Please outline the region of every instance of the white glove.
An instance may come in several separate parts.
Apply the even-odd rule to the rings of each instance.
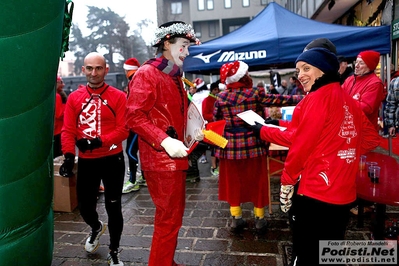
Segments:
[[[281,210],[285,213],[291,208],[292,204],[291,198],[292,198],[294,191],[294,186],[292,185],[281,185],[280,194],[280,199],[281,207],[280,205]]]
[[[197,141],[202,141],[204,138],[204,134],[201,129],[196,129],[194,132],[194,139]]]
[[[169,137],[167,137],[162,141],[160,145],[163,147],[170,157],[175,158],[180,158],[184,157],[188,155],[187,152],[189,149],[179,140]]]

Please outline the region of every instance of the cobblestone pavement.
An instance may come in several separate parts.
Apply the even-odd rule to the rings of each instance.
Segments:
[[[218,180],[209,174],[210,159],[207,164],[200,165],[201,175],[201,181],[197,183],[187,183],[186,204],[183,225],[180,231],[175,260],[186,265],[212,266],[259,265],[281,266],[286,265],[291,243],[291,236],[287,222],[287,216],[278,209],[278,205],[273,205],[273,215],[266,214],[269,225],[266,235],[258,237],[254,232],[252,209],[252,204],[243,204],[243,217],[249,221],[249,228],[238,236],[230,235],[228,226],[230,222],[228,203],[218,201]],[[140,191],[123,195],[124,228],[121,243],[122,252],[120,257],[126,266],[135,265],[147,265],[153,229],[153,220],[155,209],[146,187],[142,187]],[[100,247],[95,254],[87,254],[82,248],[90,230],[80,216],[78,210],[71,213],[54,212],[54,247],[53,266],[107,265],[106,258],[108,251],[107,247],[109,239],[108,230],[100,240]],[[347,239],[358,240],[370,238],[373,214],[365,216],[365,223],[363,228],[356,228],[356,217],[352,215],[347,233]],[[103,196],[99,196],[98,209],[101,220],[107,221]],[[274,200],[278,199],[279,178],[272,178],[272,191]],[[387,214],[388,218],[399,218],[399,208],[387,206]],[[387,152],[383,150],[379,152]]]

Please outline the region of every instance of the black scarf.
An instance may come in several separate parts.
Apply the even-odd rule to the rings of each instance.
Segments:
[[[336,73],[326,73],[317,79],[316,80],[314,84],[312,86],[310,92],[313,92],[317,90],[321,87],[334,82],[340,82],[340,78],[338,72]]]

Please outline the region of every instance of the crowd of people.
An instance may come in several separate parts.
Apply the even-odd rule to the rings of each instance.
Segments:
[[[266,234],[268,223],[265,217],[265,208],[269,203],[266,160],[270,142],[289,147],[281,178],[280,201],[281,210],[288,214],[292,232],[294,265],[318,265],[318,240],[344,240],[350,210],[356,203],[356,175],[360,156],[378,146],[380,141],[377,120],[381,111],[381,104],[386,98],[385,121],[390,136],[395,136],[399,125],[399,77],[393,78],[385,98],[383,81],[374,73],[381,55],[375,51],[363,51],[358,54],[352,71],[345,56],[337,56],[335,45],[323,37],[308,44],[295,62],[297,75],[290,77],[289,83],[283,79],[280,86],[267,89],[261,81],[255,86],[248,72],[249,66],[243,61],[228,62],[220,68],[220,80],[207,85],[202,79],[196,78],[186,90],[182,79],[184,59],[189,55],[188,49],[192,43],[199,43],[192,26],[181,21],[172,21],[159,26],[155,33],[156,56],[141,64],[134,58],[127,59],[123,65],[129,82],[125,92],[106,84],[105,79],[108,69],[104,56],[94,51],[85,57],[82,70],[88,82],[66,97],[62,92],[63,84],[61,76],[56,79],[56,102],[54,126],[54,157],[64,155],[64,160],[59,173],[66,178],[74,175],[75,157],[77,157],[77,192],[80,214],[91,230],[84,247],[88,253],[94,253],[100,245],[99,240],[108,226],[110,238],[108,264],[115,266],[124,266],[119,257],[119,247],[123,229],[122,194],[138,191],[141,185],[146,185],[156,208],[152,241],[148,265],[181,265],[173,260],[184,213],[186,181],[199,182],[198,162],[207,149],[211,149],[211,174],[219,179],[219,200],[230,204],[230,231],[237,235],[248,226],[248,217],[243,217],[241,205],[250,201],[253,205],[254,224],[257,234]],[[194,103],[206,123],[225,121],[223,136],[228,142],[224,148],[204,141],[203,127],[198,129],[193,137],[200,144],[191,152],[185,144],[185,132],[188,106]],[[265,117],[265,107],[279,106],[296,105],[290,122]],[[250,125],[236,115],[249,109],[265,118],[265,124],[285,126],[285,131],[257,123]],[[109,222],[100,221],[97,211],[98,190],[102,182],[104,186],[105,206]],[[128,158],[128,179],[125,183],[125,153]],[[126,149],[122,144],[126,140]],[[138,171],[140,178],[135,178]]]

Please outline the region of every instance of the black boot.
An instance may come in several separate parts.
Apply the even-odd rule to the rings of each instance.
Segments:
[[[242,232],[247,225],[246,221],[242,218],[237,218],[233,217],[232,222],[230,226],[230,232],[236,234]]]
[[[256,234],[261,235],[265,234],[267,230],[267,226],[268,224],[266,219],[265,218],[261,218],[257,217],[256,216],[255,223]]]

